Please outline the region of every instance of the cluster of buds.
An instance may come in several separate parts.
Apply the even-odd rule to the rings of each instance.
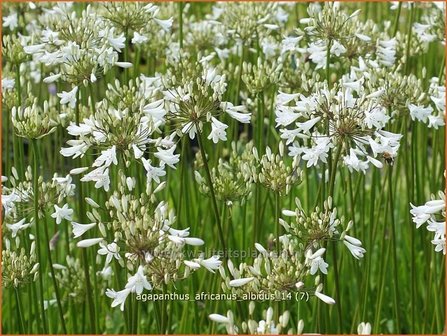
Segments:
[[[4,219],[6,223],[12,223],[20,219],[28,218],[32,216],[34,207],[33,202],[33,178],[30,165],[25,172],[25,179],[21,180],[18,176],[17,171],[13,166],[12,171],[12,175],[8,181],[12,187],[3,186],[2,191],[2,203],[4,210]],[[43,218],[46,212],[58,204],[66,203],[67,199],[74,195],[75,188],[70,175],[63,177],[54,174],[53,178],[49,181],[45,181],[42,176],[38,176],[38,184],[39,188],[38,193],[38,204],[39,218]]]
[[[92,209],[87,212],[87,216],[92,223],[84,224],[72,222],[73,232],[76,238],[97,227],[101,237],[84,239],[77,243],[77,247],[86,248],[99,244],[98,255],[106,257],[102,273],[108,273],[112,260],[116,260],[119,265],[131,272],[137,271],[138,277],[143,277],[148,284],[147,289],[160,289],[166,284],[187,278],[191,272],[203,267],[213,272],[220,267],[219,257],[204,258],[202,254],[191,260],[185,260],[186,245],[195,246],[202,246],[205,242],[198,238],[190,237],[189,228],[179,230],[172,227],[176,220],[174,213],[165,202],[156,203],[155,194],[164,189],[165,183],[158,186],[151,194],[143,193],[137,197],[130,194],[135,186],[135,179],[121,175],[119,191],[115,191],[102,207],[90,198],[85,199]]]
[[[245,146],[238,143],[232,142],[231,147],[231,152],[226,160],[220,158],[218,162],[217,167],[213,167],[211,171],[211,178],[216,198],[227,203],[229,205],[236,201],[243,203],[251,196],[251,188],[253,181],[253,172],[252,170],[255,165],[256,161],[255,157],[252,152],[253,148],[252,142],[247,143]],[[204,194],[209,195],[210,191],[206,181],[202,176],[200,171],[203,166],[201,154],[197,153],[195,165],[196,166],[195,177],[196,181],[199,185],[199,190]]]
[[[56,131],[57,124],[57,111],[55,106],[50,106],[49,102],[44,100],[43,107],[38,103],[37,97],[30,106],[22,107],[12,107],[12,121],[16,134],[21,137],[31,139],[39,139]]]
[[[242,42],[247,45],[256,39],[266,35],[269,31],[269,29],[274,29],[278,27],[275,15],[279,10],[278,4],[271,2],[273,3],[257,4],[248,2],[246,3],[229,3],[222,7],[219,12],[222,19],[222,23],[225,27],[228,35]],[[240,19],[244,17],[244,21]]]
[[[256,64],[244,62],[242,66],[242,79],[246,86],[249,91],[254,95],[258,94],[267,90],[273,85],[277,84],[281,80],[282,72],[282,63],[275,60],[271,61],[267,60],[262,60],[262,58],[258,58]]]
[[[302,181],[302,171],[299,167],[300,160],[299,157],[294,157],[291,165],[288,165],[284,157],[284,143],[280,140],[279,147],[279,151],[277,154],[273,153],[270,147],[266,147],[265,153],[260,159],[255,148],[253,150],[254,155],[258,160],[258,172],[254,174],[254,180],[260,183],[268,189],[280,195],[287,195],[290,191],[292,187]]]
[[[69,297],[73,302],[80,303],[84,303],[86,296],[86,290],[85,273],[81,264],[80,260],[71,256],[66,256],[66,265],[58,264],[53,264],[54,269],[57,270],[56,278],[61,288],[64,288],[68,294],[67,300]],[[89,270],[92,270],[91,266]]]
[[[166,90],[164,92],[168,110],[167,119],[173,123],[175,128],[175,133],[180,136],[187,134],[192,140],[198,132],[202,132],[204,124],[211,123],[211,131],[208,137],[216,143],[220,140],[226,141],[226,129],[229,126],[217,119],[221,114],[226,113],[232,118],[243,123],[249,123],[251,115],[245,111],[245,107],[241,106],[235,106],[229,102],[222,101],[227,85],[225,75],[221,75],[219,69],[211,66],[205,62],[195,62],[186,58],[180,61],[166,76]]]
[[[297,330],[295,333],[293,329],[286,329],[290,318],[290,313],[286,310],[275,320],[273,308],[269,307],[267,310],[263,311],[263,320],[257,320],[254,315],[256,307],[255,302],[251,301],[249,304],[249,317],[247,321],[243,321],[240,326],[236,325],[233,313],[230,309],[227,313],[226,316],[214,313],[208,316],[211,321],[224,325],[228,334],[237,334],[266,335],[275,335],[284,334],[287,330],[287,334],[302,334],[304,326],[303,320],[299,320],[297,326]]]
[[[36,280],[38,275],[39,265],[36,261],[35,242],[32,242],[29,253],[24,248],[20,248],[20,251],[12,251],[9,240],[5,239],[6,250],[2,250],[2,274],[3,284],[6,288],[11,287],[17,288]]]
[[[446,252],[446,236],[445,232],[446,226],[446,204],[444,192],[440,191],[437,196],[433,195],[431,196],[431,200],[420,206],[415,206],[410,204],[412,209],[410,211],[413,217],[412,219],[416,226],[416,228],[420,228],[425,223],[427,230],[434,233],[434,236],[431,242],[435,247],[435,252],[442,252],[445,256]]]

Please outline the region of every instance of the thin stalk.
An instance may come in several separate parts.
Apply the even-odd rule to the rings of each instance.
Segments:
[[[276,231],[276,245],[277,255],[279,258],[280,248],[280,234],[281,226],[279,222],[280,214],[280,195],[278,191],[276,194],[275,192],[275,211]]]
[[[411,45],[412,33],[412,29],[414,17],[414,3],[410,3],[410,17],[408,27],[407,35],[407,39],[405,55],[405,73],[409,73],[409,61]]]
[[[34,222],[36,234],[36,249],[39,263],[40,267],[39,274],[39,283],[40,305],[41,312],[43,324],[43,329],[45,333],[48,333],[48,326],[44,306],[43,273],[43,268],[40,245],[41,243],[39,223],[39,172],[38,168],[39,162],[37,155],[38,152],[36,140],[32,139],[32,145],[34,153],[33,158],[33,196],[34,218]]]
[[[398,5],[394,22],[393,35],[392,34],[393,38],[397,33],[399,22],[400,15],[403,2],[401,0]]]
[[[90,325],[92,333],[96,334],[96,326],[95,311],[95,307],[92,296],[92,287],[90,281],[89,263],[87,251],[84,247],[82,250],[82,255],[83,265],[86,283],[86,288],[87,304],[89,307]],[[85,213],[82,183],[83,182],[79,181],[77,188],[78,189],[77,198],[80,220],[83,221]],[[80,95],[80,90],[78,90],[77,95],[77,100],[75,111],[75,120],[77,125],[81,124],[80,123],[80,111],[79,107]],[[82,166],[81,158],[79,158],[78,166]]]
[[[22,334],[23,334],[25,329],[23,315],[21,302],[20,295],[18,292],[18,290],[15,286],[14,289],[16,301],[16,305],[19,322],[19,333]]]
[[[218,232],[225,258],[227,257],[226,251],[226,245],[222,227],[220,220],[220,217],[218,208],[211,176],[210,170],[208,165],[208,161],[205,150],[203,146],[202,133],[197,131],[198,135],[197,136],[202,157],[206,173],[208,185],[210,189],[211,194],[212,202],[215,218],[218,228]]]
[[[55,291],[56,299],[59,315],[61,321],[62,327],[64,334],[67,334],[67,332],[63,311],[60,296],[59,289],[56,278],[53,264],[51,255],[50,242],[48,227],[47,223],[44,223],[44,228],[46,240],[47,251],[49,264],[50,264],[50,271],[53,284]]]
[[[334,265],[335,281],[336,292],[337,298],[336,303],[338,315],[338,331],[340,331],[343,322],[341,302],[340,287],[338,271],[338,267],[336,249],[336,245],[332,244],[333,261]],[[328,197],[334,198],[334,188],[338,162],[340,158],[343,146],[341,142],[337,147],[335,155],[333,164],[331,164],[330,177],[328,192]]]
[[[179,12],[179,44],[181,50],[183,47],[183,4],[180,0],[180,2],[178,2]]]
[[[46,222],[44,224],[44,231],[46,240],[45,244],[47,249],[48,260],[50,268],[51,277],[52,279],[55,292],[58,309],[59,314],[61,321],[62,327],[65,334],[67,333],[67,331],[60,298],[59,291],[55,274],[51,255],[49,234],[48,233],[48,226]],[[36,139],[32,139],[32,147],[33,149],[35,176],[33,176],[35,184],[36,183],[34,191],[35,202],[38,202],[38,186],[36,182],[38,181],[39,173],[38,169],[39,165],[39,153]],[[35,204],[35,206],[39,204]],[[37,224],[36,227],[37,230]]]

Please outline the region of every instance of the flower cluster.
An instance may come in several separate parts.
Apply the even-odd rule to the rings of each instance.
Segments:
[[[298,323],[298,328],[297,332],[293,332],[293,329],[286,330],[290,317],[289,311],[285,311],[279,316],[277,321],[275,321],[273,308],[269,307],[266,311],[263,312],[263,319],[258,321],[254,319],[254,311],[256,307],[254,302],[252,300],[249,305],[249,318],[247,321],[243,321],[240,326],[236,325],[233,312],[229,310],[226,316],[214,313],[208,316],[211,321],[224,325],[228,334],[236,334],[267,335],[278,335],[287,330],[287,333],[301,334],[304,326],[302,319]]]
[[[446,216],[446,207],[445,194],[440,191],[437,198],[432,195],[432,200],[428,201],[423,205],[417,206],[410,204],[412,209],[410,211],[413,217],[413,221],[416,225],[416,228],[420,228],[425,223],[427,230],[434,233],[434,236],[431,242],[435,247],[435,252],[442,252],[445,256],[446,252],[446,234],[445,230]]]

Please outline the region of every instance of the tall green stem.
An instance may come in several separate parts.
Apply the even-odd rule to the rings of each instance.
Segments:
[[[90,281],[90,277],[88,255],[86,249],[82,249],[82,256],[84,272],[86,283],[87,295],[87,304],[89,307],[90,322],[91,332],[96,333],[95,308],[94,302],[92,296],[92,287]],[[84,201],[83,194],[82,183],[83,182],[79,181],[78,186],[77,200],[80,220],[83,222],[85,214]],[[77,96],[77,100],[75,112],[76,124],[79,125],[80,123],[80,92],[78,89]],[[79,166],[83,166],[80,157],[78,161]]]
[[[39,274],[39,285],[40,303],[41,315],[42,313],[43,328],[45,333],[49,333],[44,306],[43,273],[43,267],[41,253],[41,246],[40,248],[41,241],[39,223],[39,168],[38,170],[39,163],[37,145],[36,140],[32,139],[33,155],[33,196],[34,218],[34,223],[36,235],[36,249],[39,263],[40,267]]]
[[[202,133],[197,131],[197,136],[202,157],[206,173],[208,185],[210,190],[215,217],[216,223],[217,223],[219,236],[224,253],[225,259],[227,258],[227,252],[226,245],[223,233],[222,225],[221,225],[219,212],[216,199],[210,171],[208,164],[208,161],[205,150],[203,146]]]
[[[50,245],[50,241],[48,231],[47,223],[44,223],[44,231],[46,240],[45,243],[48,256],[48,260],[50,268],[51,277],[52,279],[55,292],[59,315],[61,320],[62,327],[65,334],[67,333],[61,302],[57,282],[55,275],[51,254]],[[32,139],[32,145],[34,160],[34,170],[33,174],[34,190],[34,202],[36,221],[36,232],[39,232],[38,225],[37,226],[38,218],[38,201],[39,195],[38,191],[39,167],[39,158],[40,158],[36,139]]]

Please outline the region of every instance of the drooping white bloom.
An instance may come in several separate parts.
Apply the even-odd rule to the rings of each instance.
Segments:
[[[96,223],[84,224],[80,224],[75,222],[71,222],[72,226],[72,231],[74,235],[74,238],[78,238],[84,234],[86,232],[92,228],[96,226]]]
[[[384,65],[388,67],[389,67],[393,66],[396,58],[396,50],[397,42],[396,38],[391,38],[393,39],[379,41],[377,48],[377,54],[379,62]]]
[[[435,252],[442,252],[445,256],[446,252],[446,243],[445,226],[446,210],[445,195],[443,192],[439,192],[439,199],[433,199],[420,206],[415,206],[410,203],[411,208],[410,212],[413,217],[412,219],[418,229],[423,224],[427,223],[427,230],[434,233],[434,237],[431,242],[435,247]]]
[[[346,52],[346,48],[340,43],[336,40],[333,40],[333,42],[330,50],[331,54],[332,54],[338,57],[339,56],[342,54],[344,54]]]
[[[308,256],[309,261],[311,266],[310,270],[310,274],[313,275],[319,270],[324,274],[327,274],[327,269],[328,265],[324,260],[322,257],[326,249],[325,248],[321,248],[314,253]],[[308,250],[309,255],[311,252],[311,250]]]
[[[175,169],[175,163],[176,165],[179,161],[180,154],[174,154],[174,152],[176,148],[177,147],[173,146],[172,147],[166,150],[157,147],[157,151],[154,155],[161,161],[165,164],[174,169]]]
[[[106,150],[101,151],[101,156],[97,157],[93,164],[93,167],[108,167],[112,164],[117,165],[118,163],[116,153],[116,147],[114,144],[112,147]]]
[[[61,97],[60,103],[63,104],[68,104],[72,108],[74,108],[76,106],[76,102],[77,98],[76,96],[78,91],[78,87],[76,85],[72,90],[68,92],[64,91],[61,92],[63,93],[59,93],[57,94],[60,99]]]
[[[95,188],[99,189],[103,187],[105,191],[109,191],[110,187],[110,183],[109,168],[104,169],[103,165],[93,170],[87,174],[82,177],[81,180],[82,182],[93,181],[95,182]]]
[[[138,33],[139,32],[134,31],[132,40],[131,41],[133,44],[140,45],[148,41],[149,40],[148,37],[145,36]]]
[[[8,28],[11,30],[13,30],[18,27],[18,14],[17,12],[13,12],[9,14],[11,15],[5,16],[3,18],[3,27]]]
[[[218,256],[211,256],[210,258],[204,259],[201,258],[193,260],[196,262],[207,269],[209,271],[213,273],[214,273],[215,270],[219,269],[222,263],[222,261],[220,261]]]
[[[79,241],[76,245],[78,247],[85,248],[93,246],[103,241],[103,238],[89,238],[91,239],[87,239]]]
[[[62,208],[55,204],[54,207],[55,211],[52,215],[51,213],[51,217],[56,219],[56,224],[60,224],[64,218],[65,219],[71,222],[72,216],[74,211],[68,207],[68,204],[64,204]]]
[[[316,291],[314,295],[325,303],[330,305],[335,304],[335,300],[332,298],[318,291]]]
[[[166,172],[163,165],[160,167],[152,166],[151,161],[150,159],[145,159],[143,156],[141,159],[144,167],[146,171],[146,174],[148,183],[153,180],[158,183],[160,183],[160,177],[166,176]]]
[[[251,113],[247,113],[245,106],[239,105],[240,106],[235,106],[230,102],[223,102],[225,103],[221,103],[221,105],[222,109],[234,119],[242,123],[250,123],[251,117]]]
[[[229,321],[228,317],[218,314],[211,314],[207,316],[209,317],[209,319],[217,323],[221,323],[226,324],[230,323],[230,319]]]
[[[112,289],[108,289],[106,290],[106,294],[108,297],[113,299],[113,301],[111,305],[112,308],[118,306],[119,304],[121,312],[125,310],[124,309],[125,302],[128,296],[131,292],[130,288],[126,288],[118,292],[116,292]]]
[[[227,140],[226,134],[226,130],[229,126],[221,122],[214,117],[212,117],[212,125],[211,123],[212,129],[208,137],[208,139],[212,139],[213,142],[216,143],[220,140],[225,141]]]
[[[229,282],[229,286],[232,287],[240,287],[245,285],[254,280],[254,277],[250,277],[246,278],[241,278],[232,280]]]
[[[148,281],[145,274],[144,275],[144,270],[143,266],[140,265],[137,270],[136,274],[130,277],[129,278],[125,288],[130,289],[130,291],[135,293],[137,294],[141,294],[143,290],[143,289],[152,290],[152,286],[151,285]]]
[[[109,265],[113,258],[117,260],[121,259],[121,257],[119,253],[120,249],[118,245],[114,242],[107,244],[103,241],[101,242],[100,243],[100,249],[96,252],[100,255],[106,256],[105,268]]]
[[[357,331],[359,335],[370,335],[371,333],[371,324],[368,322],[361,322],[358,326]]]
[[[19,221],[15,223],[11,224],[6,224],[6,226],[8,229],[12,231],[12,238],[14,238],[17,236],[18,232],[23,230],[29,227],[30,225],[30,223],[25,223],[25,218],[24,218]],[[3,198],[3,195],[2,196]]]
[[[1,85],[2,91],[5,91],[14,89],[15,83],[15,79],[11,78],[3,77],[2,80]]]
[[[366,253],[366,251],[362,246],[362,245],[361,241],[356,238],[352,237],[348,235],[345,235],[344,238],[343,242],[345,245],[349,250],[353,256],[357,259],[363,258],[364,253]]]
[[[154,20],[164,31],[169,32],[172,26],[173,22],[173,18],[170,18],[165,20],[157,19],[159,18],[154,18]]]
[[[430,106],[425,107],[412,104],[409,104],[408,106],[412,120],[417,120],[425,123],[430,115],[432,114],[433,110],[434,109]]]

